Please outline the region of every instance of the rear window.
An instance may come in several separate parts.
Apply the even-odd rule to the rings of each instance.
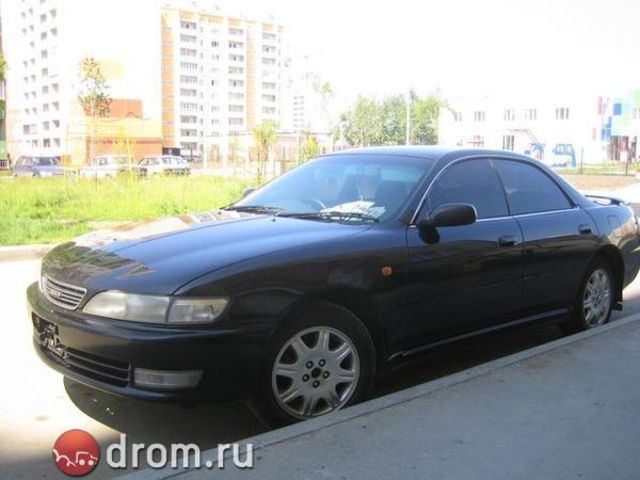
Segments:
[[[569,209],[572,205],[562,190],[549,176],[537,168],[525,163],[505,160],[497,160],[495,164],[507,194],[511,211],[513,215]]]

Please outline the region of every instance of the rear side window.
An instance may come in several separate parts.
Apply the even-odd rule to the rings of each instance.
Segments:
[[[519,162],[504,160],[495,160],[495,164],[506,191],[511,211],[513,215],[568,209],[572,207],[571,203],[557,184],[542,171],[532,166]]]
[[[475,206],[479,219],[499,217],[508,215],[508,210],[503,191],[496,173],[489,161],[481,159],[460,162],[448,168],[435,183],[429,195],[429,205],[431,211],[443,204],[456,203],[467,203]]]

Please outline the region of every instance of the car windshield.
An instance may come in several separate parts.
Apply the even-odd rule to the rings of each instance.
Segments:
[[[55,166],[60,164],[59,159],[55,157],[38,157],[35,162],[37,166]]]
[[[433,161],[429,159],[409,157],[355,154],[326,157],[315,160],[295,169],[254,192],[230,208],[235,209],[276,212],[280,215],[293,216],[299,215],[303,218],[316,219],[329,219],[353,221],[382,221],[392,218],[404,206],[415,191],[422,178],[426,175],[433,165]]]

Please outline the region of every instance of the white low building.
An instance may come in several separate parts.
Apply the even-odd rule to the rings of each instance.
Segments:
[[[606,109],[600,96],[574,92],[538,94],[460,96],[448,98],[449,107],[441,113],[439,131],[440,143],[452,145],[502,149],[539,156],[539,146],[544,146],[544,160],[553,163],[554,152],[570,150],[569,144],[575,153],[575,162],[599,163],[607,159],[607,144],[601,140],[601,132],[606,122]]]

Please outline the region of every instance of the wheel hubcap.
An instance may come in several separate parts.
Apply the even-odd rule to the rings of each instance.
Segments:
[[[312,327],[297,334],[286,342],[276,357],[272,375],[272,387],[279,406],[290,415],[296,418],[304,419],[325,414],[343,407],[350,399],[356,388],[360,373],[360,366],[358,354],[352,342],[344,333],[329,327]]]
[[[583,310],[585,322],[590,328],[602,325],[606,319],[610,309],[611,301],[611,284],[608,273],[603,269],[596,269],[591,275],[586,285],[583,297]]]

